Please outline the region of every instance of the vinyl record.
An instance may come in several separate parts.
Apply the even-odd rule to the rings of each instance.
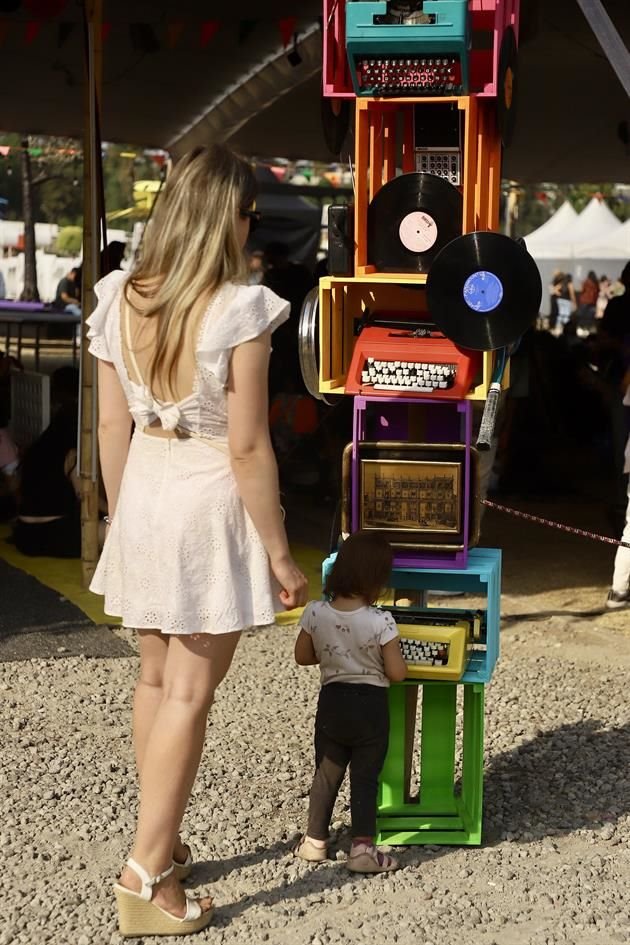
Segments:
[[[490,232],[474,232],[460,237],[450,243],[434,260],[427,281],[427,307],[435,323],[451,341],[465,348],[487,351],[497,349],[513,343],[533,324],[539,312],[542,295],[542,283],[536,263],[523,247],[509,237]]]
[[[518,96],[518,52],[515,34],[512,27],[508,27],[503,34],[499,57],[497,98],[498,124],[500,135],[505,148],[509,147],[513,135],[516,119]]]
[[[404,174],[393,179],[381,187],[368,207],[367,255],[369,263],[374,265],[378,271],[424,273],[428,272],[433,260],[444,246],[461,234],[463,210],[462,195],[452,184],[437,175],[416,172]]]
[[[349,130],[351,112],[350,103],[347,99],[333,98],[321,98],[321,117],[324,139],[327,147],[333,156],[339,157]]]

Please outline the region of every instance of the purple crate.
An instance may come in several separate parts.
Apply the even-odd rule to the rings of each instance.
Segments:
[[[408,440],[409,423],[408,408],[412,406],[424,408],[427,425],[427,442],[445,443],[460,442],[466,445],[466,457],[464,469],[464,487],[466,499],[464,503],[464,535],[468,537],[470,520],[469,493],[471,470],[470,452],[472,435],[472,403],[466,400],[450,401],[435,399],[400,398],[394,403],[379,397],[355,396],[353,418],[352,509],[352,529],[357,531],[359,519],[359,471],[357,459],[357,443],[366,440]],[[399,549],[395,554],[393,566],[428,569],[448,567],[457,568],[466,568],[468,557],[468,547],[453,552],[415,551],[405,552]],[[368,405],[374,405],[377,409],[368,418]]]

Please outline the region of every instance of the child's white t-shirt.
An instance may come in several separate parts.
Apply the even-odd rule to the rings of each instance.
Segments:
[[[327,601],[313,601],[306,605],[299,626],[311,636],[315,653],[319,661],[322,686],[332,682],[366,684],[388,687],[390,682],[385,674],[381,647],[399,636],[396,624],[390,613],[371,606],[364,606],[352,611],[337,610]]]

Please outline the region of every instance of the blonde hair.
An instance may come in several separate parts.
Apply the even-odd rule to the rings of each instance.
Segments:
[[[155,346],[149,365],[149,385],[159,376],[165,388],[174,394],[173,379],[182,348],[182,340],[193,308],[201,296],[212,294],[225,282],[247,280],[247,262],[238,238],[237,220],[239,211],[251,208],[256,198],[256,181],[251,165],[221,145],[213,145],[207,148],[196,148],[181,158],[167,181],[145,236],[141,258],[135,266],[124,291],[126,301],[139,316],[158,318]],[[130,288],[149,304],[141,307],[132,301]]]

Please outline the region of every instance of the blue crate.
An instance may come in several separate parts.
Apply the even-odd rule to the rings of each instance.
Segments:
[[[463,568],[417,569],[397,566],[392,570],[391,586],[397,589],[428,591],[444,590],[449,591],[461,591],[486,598],[485,649],[474,650],[460,683],[489,683],[499,657],[500,637],[501,550],[492,548],[476,548],[469,551],[467,566]],[[337,555],[333,554],[323,561],[322,572],[324,582]]]

